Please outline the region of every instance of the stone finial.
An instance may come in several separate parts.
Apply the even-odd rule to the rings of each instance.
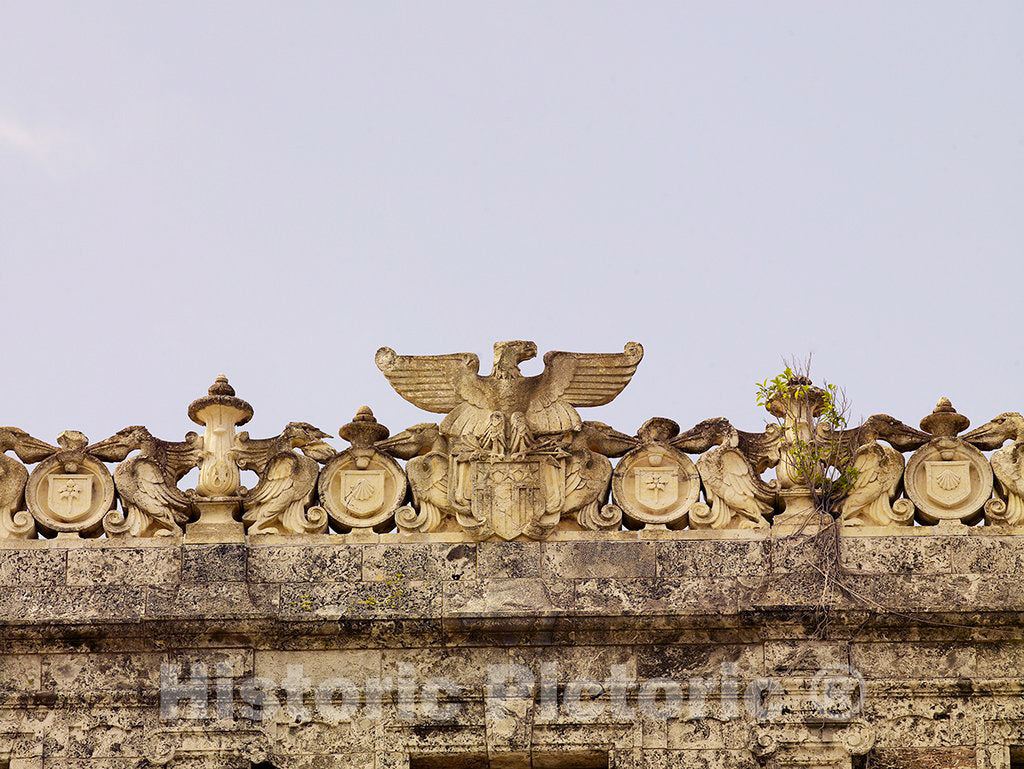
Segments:
[[[225,374],[219,374],[212,385],[208,389],[208,394],[193,401],[188,408],[188,416],[194,422],[200,425],[206,425],[209,414],[213,411],[213,407],[217,407],[220,414],[234,419],[233,424],[237,426],[246,424],[253,416],[252,405],[237,397],[234,389],[230,384]]]
[[[920,423],[921,429],[936,437],[953,437],[967,428],[970,424],[970,420],[965,416],[958,413],[951,403],[950,399],[946,397],[940,397],[932,413],[922,419]]]
[[[339,433],[340,437],[350,442],[355,449],[371,448],[376,442],[389,438],[390,432],[387,427],[377,422],[370,407],[364,405],[360,407],[351,421],[340,428]]]
[[[235,428],[248,422],[253,417],[253,410],[250,404],[236,396],[225,374],[220,374],[208,390],[208,395],[197,399],[191,403],[188,409],[188,417],[196,423],[205,426],[199,465],[200,475],[197,491],[201,497],[222,497],[238,495],[240,486],[239,468],[232,455],[236,440]]]

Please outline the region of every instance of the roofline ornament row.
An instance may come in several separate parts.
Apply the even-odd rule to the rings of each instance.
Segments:
[[[857,428],[842,431],[815,422],[826,394],[806,380],[793,378],[788,394],[765,403],[778,422],[759,432],[743,432],[721,417],[706,420],[683,432],[671,418],[653,417],[631,436],[600,422],[581,420],[576,408],[606,405],[627,386],[643,357],[643,347],[631,341],[618,353],[547,352],[541,375],[524,377],[518,366],[538,353],[532,341],[496,342],[492,373],[483,377],[474,353],[406,357],[381,347],[375,363],[401,397],[444,418],[417,424],[393,436],[364,405],[338,434],[351,445],[340,453],[327,443],[328,434],[305,422],[291,422],[275,437],[256,439],[239,430],[254,414],[222,374],[188,409],[189,418],[204,429],[179,441],[158,440],[143,426],[130,426],[95,444],[78,431],[64,431],[53,446],[13,427],[0,427],[0,538],[124,536],[143,537],[187,535],[210,541],[227,541],[248,535],[401,531],[411,535],[461,531],[469,540],[547,538],[555,529],[585,531],[628,529],[736,529],[805,522],[821,516],[821,501],[796,458],[801,446],[817,439],[852,468],[850,485],[828,513],[845,525],[975,524],[1024,525],[1024,415],[1008,411],[966,434],[970,422],[943,397],[917,430],[886,414],[873,415]],[[194,468],[200,468],[196,489],[181,490],[177,483]],[[241,486],[241,470],[253,470],[260,480],[251,490]],[[775,467],[774,480],[762,475]]]

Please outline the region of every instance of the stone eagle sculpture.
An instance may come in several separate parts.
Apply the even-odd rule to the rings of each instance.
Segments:
[[[492,447],[496,442],[496,422],[510,422],[511,428],[507,448],[515,449],[529,437],[579,431],[583,423],[574,407],[593,407],[607,404],[617,396],[629,382],[643,356],[642,345],[628,342],[621,353],[579,353],[552,351],[544,355],[545,370],[538,376],[524,377],[518,365],[537,356],[537,345],[529,340],[495,342],[493,371],[489,376],[479,376],[480,359],[473,353],[417,356],[398,355],[391,348],[383,347],[376,353],[376,364],[402,398],[425,410],[446,415],[440,426],[441,433],[450,437],[472,436],[486,439]]]

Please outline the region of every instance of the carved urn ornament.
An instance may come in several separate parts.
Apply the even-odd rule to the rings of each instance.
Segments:
[[[234,457],[236,427],[246,424],[253,417],[253,409],[248,403],[236,396],[235,391],[224,374],[220,374],[208,391],[208,395],[195,400],[188,408],[188,415],[191,420],[205,428],[202,438],[199,466],[200,473],[196,491],[202,497],[229,497],[237,494],[240,486],[240,471]]]

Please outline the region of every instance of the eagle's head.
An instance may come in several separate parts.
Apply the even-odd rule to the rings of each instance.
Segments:
[[[537,356],[537,347],[534,342],[522,340],[496,342],[494,346],[494,372],[518,372],[518,365]]]

